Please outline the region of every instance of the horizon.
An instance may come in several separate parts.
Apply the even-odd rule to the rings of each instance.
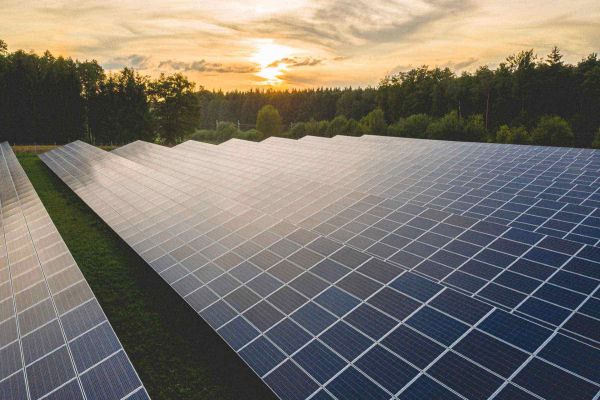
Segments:
[[[570,3],[561,1],[550,4],[536,0],[525,4],[519,2],[436,0],[383,2],[294,0],[281,4],[273,0],[254,2],[231,1],[227,2],[206,1],[202,6],[186,0],[171,2],[166,8],[154,0],[141,3],[137,1],[97,3],[88,1],[74,5],[60,1],[38,4],[8,0],[4,7],[7,20],[0,29],[0,38],[6,41],[11,52],[20,49],[40,54],[47,50],[56,55],[81,60],[96,60],[109,72],[131,67],[142,74],[156,77],[162,72],[167,74],[181,72],[206,90],[293,89],[360,87],[375,87],[384,76],[425,65],[452,69],[455,73],[470,72],[483,65],[495,68],[511,54],[532,48],[542,58],[554,47],[558,45],[567,63],[575,63],[600,49],[600,3],[586,0]]]

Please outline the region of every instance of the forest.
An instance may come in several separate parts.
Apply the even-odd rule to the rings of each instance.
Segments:
[[[539,56],[532,50],[524,50],[509,56],[495,68],[481,66],[473,72],[456,73],[450,69],[424,66],[384,77],[375,88],[331,88],[282,90],[266,89],[224,92],[197,87],[182,74],[164,75],[153,79],[128,68],[112,73],[106,72],[99,63],[54,56],[48,51],[41,55],[20,50],[9,52],[6,44],[0,40],[0,139],[20,144],[58,144],[80,139],[97,144],[123,144],[138,139],[167,143],[176,143],[189,138],[218,142],[234,137],[258,140],[273,135],[296,138],[309,134],[323,136],[373,134],[436,139],[589,147],[600,147],[600,58],[594,53],[573,64],[565,63],[560,50],[555,47],[547,56]]]

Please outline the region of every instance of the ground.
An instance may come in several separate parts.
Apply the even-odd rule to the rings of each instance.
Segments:
[[[32,154],[40,154],[58,147],[57,145],[14,145],[10,147],[12,147],[13,151],[17,154],[25,154],[23,155]],[[117,147],[115,146],[98,146],[98,147],[109,151]]]
[[[47,168],[35,154],[21,152],[18,157],[43,203],[102,306],[147,389],[152,399],[274,399],[274,396],[264,384],[199,316],[129,247],[61,181]]]

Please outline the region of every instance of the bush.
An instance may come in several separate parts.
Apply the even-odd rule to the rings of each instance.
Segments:
[[[404,120],[402,117],[400,120],[395,123],[389,125],[387,129],[386,134],[388,136],[399,137],[403,137],[405,134],[403,127]]]
[[[293,124],[288,134],[290,138],[300,138],[307,135],[315,136],[330,137],[330,135],[334,131],[330,131],[330,126],[335,120],[335,124],[340,124],[339,116],[337,118],[330,122],[326,120],[318,121],[312,118],[306,122],[300,122]],[[342,129],[341,127],[334,128],[337,132],[337,130]]]
[[[243,131],[238,131],[235,136],[236,138],[244,140],[257,141],[259,141],[263,139],[263,137],[262,133],[255,129],[249,129],[251,130]]]
[[[240,132],[235,124],[231,122],[220,122],[217,127],[216,134],[216,138],[220,141],[226,141],[232,138],[237,136]]]
[[[406,132],[406,137],[424,138],[428,127],[432,123],[432,118],[425,114],[415,114],[410,116],[405,119],[404,124]]]
[[[531,144],[531,136],[523,126],[510,128],[506,125],[501,125],[496,134],[496,142],[500,143],[519,144]]]
[[[298,139],[304,137],[306,134],[306,125],[304,122],[301,122],[293,124],[289,132],[289,137],[294,139]]]
[[[347,134],[348,121],[346,117],[341,115],[334,118],[329,124],[327,130],[327,136],[332,137],[336,135],[343,135]]]
[[[417,138],[424,138],[427,128],[433,119],[425,114],[415,114],[403,119],[401,119],[396,123],[389,126],[387,131],[389,136],[393,136]]]
[[[485,139],[487,135],[487,132],[485,128],[485,124],[484,120],[483,115],[479,114],[475,114],[470,116],[469,116],[464,127],[464,132],[459,140],[470,141],[481,141]]]
[[[353,119],[349,119],[346,128],[346,134],[350,136],[360,136],[364,134],[364,130],[361,124],[357,121]]]
[[[600,149],[600,127],[595,135],[594,139],[592,143],[592,148],[599,149]]]
[[[462,141],[480,141],[486,139],[487,133],[485,126],[484,120],[482,115],[478,114],[471,115],[466,120],[459,118],[457,111],[452,111],[441,118],[430,123],[427,127],[425,132],[425,136],[431,139],[441,140]]]
[[[379,108],[376,108],[361,119],[360,122],[366,134],[379,135],[385,135],[387,132],[387,126],[384,115],[383,110]]]
[[[186,139],[191,140],[193,140],[207,142],[214,142],[218,141],[217,136],[217,132],[214,130],[209,130],[203,129],[201,130],[197,130],[193,133]]]
[[[498,143],[509,143],[509,137],[511,133],[511,131],[508,125],[504,124],[499,127],[497,133],[496,131],[495,141]]]
[[[530,144],[532,140],[530,135],[527,131],[525,127],[521,126],[519,127],[515,127],[511,128],[510,134],[507,143],[518,144]]]
[[[327,137],[327,133],[329,129],[330,122],[326,120],[323,120],[318,122],[318,136],[320,136]]]
[[[305,128],[305,135],[320,136],[319,129],[319,124],[316,120],[311,118],[309,121],[304,124]]]
[[[282,130],[282,122],[281,117],[277,109],[271,105],[266,105],[261,108],[257,116],[256,129],[262,133],[265,138],[272,136],[277,136],[281,134]]]
[[[452,111],[439,119],[428,125],[426,132],[426,137],[431,139],[442,140],[461,140],[464,130],[463,122],[460,120],[456,111]]]
[[[186,139],[208,142],[223,142],[233,138],[258,141],[262,140],[263,136],[260,132],[254,129],[245,132],[238,130],[236,124],[229,122],[220,122],[216,130],[197,130]]]
[[[532,139],[535,144],[543,145],[562,146],[572,146],[574,142],[574,135],[568,122],[559,116],[543,116],[539,121],[532,133]]]

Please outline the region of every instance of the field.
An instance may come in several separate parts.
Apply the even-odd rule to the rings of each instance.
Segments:
[[[65,185],[47,168],[35,154],[19,152],[18,157],[46,208],[102,306],[152,398],[157,399],[273,399],[274,395],[265,386],[212,329],[198,317],[166,283]]]

